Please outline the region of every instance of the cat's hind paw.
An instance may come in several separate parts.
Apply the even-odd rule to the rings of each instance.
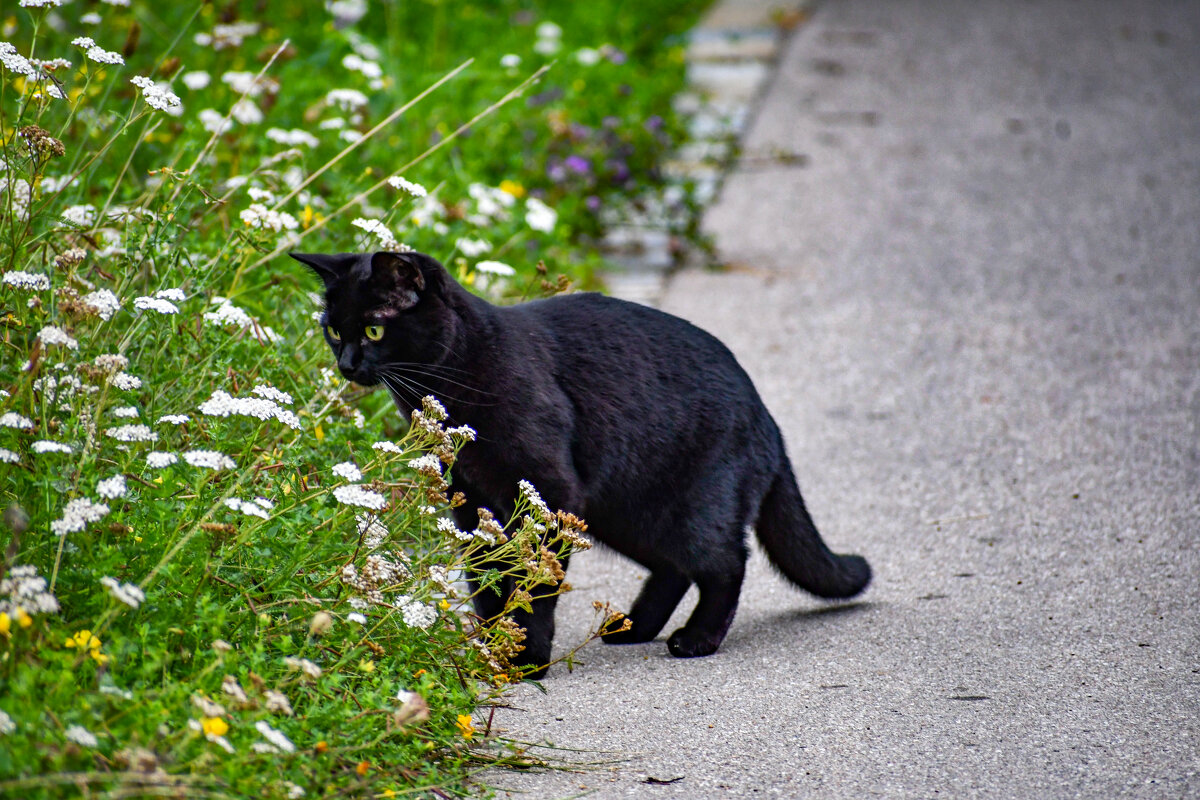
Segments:
[[[720,645],[723,637],[715,637],[692,631],[685,627],[677,630],[667,639],[668,651],[677,658],[688,658],[708,656],[716,652]]]

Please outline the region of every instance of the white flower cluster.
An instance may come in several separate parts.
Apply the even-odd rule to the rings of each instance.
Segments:
[[[275,402],[284,405],[291,405],[294,401],[291,395],[278,389],[269,385],[261,384],[255,386],[251,391],[252,394]]]
[[[236,511],[241,511],[244,515],[254,516],[264,519],[269,519],[270,511],[274,505],[272,502],[261,497],[257,497],[252,500],[244,501],[240,499],[231,497],[226,499],[223,503],[230,509]]]
[[[471,183],[468,187],[468,193],[474,202],[474,212],[465,217],[468,222],[479,227],[485,227],[495,221],[507,221],[511,216],[509,210],[517,202],[513,194],[499,187],[490,187],[480,183]]]
[[[402,454],[404,451],[397,445],[390,441],[379,441],[372,444],[372,448],[378,451],[396,454]]]
[[[358,514],[356,518],[358,534],[362,536],[363,544],[369,550],[377,549],[385,543],[389,535],[387,527],[374,514]]]
[[[366,489],[356,484],[348,484],[334,488],[333,493],[336,500],[345,505],[350,505],[375,510],[380,510],[387,506],[387,500],[383,495]]]
[[[5,448],[0,448],[0,463],[17,463],[21,460],[19,454]]]
[[[298,228],[299,224],[295,217],[288,213],[275,211],[260,203],[252,203],[248,208],[240,212],[239,217],[245,225],[252,228],[269,230],[278,233],[288,230],[294,230]]]
[[[106,429],[104,432],[106,436],[124,442],[135,442],[158,441],[158,433],[153,432],[149,427],[143,424],[129,424]]]
[[[435,609],[406,595],[398,595],[395,600],[396,606],[400,609],[403,620],[409,626],[421,629],[427,629],[437,620],[437,614]]]
[[[492,260],[479,261],[475,266],[475,269],[482,273],[507,277],[515,275],[515,269],[511,266],[504,263]]]
[[[78,342],[59,327],[52,325],[46,325],[36,334],[44,346],[64,346],[71,350],[78,350]]]
[[[368,99],[365,94],[357,90],[351,89],[334,89],[327,93],[326,98],[327,104],[336,106],[347,112],[356,110],[365,107],[368,103]]]
[[[284,659],[285,666],[290,670],[303,672],[307,676],[315,680],[321,677],[323,671],[321,667],[308,659],[293,657],[289,656]]]
[[[120,418],[136,418],[139,416],[139,412],[137,408],[132,406],[128,406],[124,407],[119,407],[112,410],[112,416]]]
[[[2,279],[2,283],[26,291],[47,291],[52,287],[49,277],[43,274],[31,273],[17,270],[5,272]]]
[[[277,342],[281,338],[270,327],[262,325],[254,318],[242,309],[236,306],[224,297],[214,297],[211,301],[218,305],[215,311],[205,312],[203,316],[207,323],[222,326],[231,324],[243,329],[250,330],[267,341],[272,342]]]
[[[124,58],[118,53],[108,51],[98,46],[92,38],[88,37],[78,37],[72,41],[71,44],[84,49],[86,58],[97,63],[108,64],[124,64]]]
[[[169,423],[167,424],[179,425],[184,424],[190,421],[189,415],[161,415],[158,419],[156,424]]]
[[[320,144],[320,140],[310,133],[301,129],[286,130],[279,128],[271,128],[266,131],[265,137],[269,140],[291,147],[303,146],[310,147],[315,147]]]
[[[408,461],[408,467],[422,474],[436,478],[442,476],[442,461],[435,455],[428,453],[418,458]]]
[[[260,27],[259,23],[251,22],[235,22],[231,23],[214,25],[211,33],[200,32],[195,34],[192,40],[197,44],[203,46],[212,46],[214,50],[218,50],[240,46],[247,37],[255,35],[259,32]]]
[[[262,397],[236,398],[221,390],[215,390],[210,398],[199,406],[199,410],[203,415],[219,417],[247,416],[262,420],[275,419],[293,429],[300,429],[300,422],[295,413],[278,405],[275,401]]]
[[[375,235],[378,240],[381,249],[394,252],[409,252],[412,248],[399,242],[385,225],[378,220],[359,217],[353,220],[351,224],[367,232]]]
[[[76,226],[85,227],[91,226],[96,220],[98,216],[98,211],[92,204],[83,204],[71,206],[63,210],[60,215],[61,219]]]
[[[427,192],[425,188],[419,184],[407,180],[399,176],[392,176],[387,179],[388,184],[396,189],[407,193],[414,197],[423,197],[427,196]]]
[[[547,233],[552,232],[557,223],[557,212],[537,198],[529,197],[526,201],[526,213],[525,220],[527,225],[532,229]]]
[[[120,307],[121,301],[113,292],[107,289],[101,289],[89,293],[81,298],[82,303],[91,308],[104,320],[108,320]]]
[[[130,583],[121,583],[115,578],[106,576],[101,578],[100,582],[115,599],[134,609],[138,608],[145,599],[145,594],[137,585]]]
[[[458,238],[455,244],[457,249],[467,258],[475,258],[489,251],[493,248],[490,243],[482,239]]]
[[[183,453],[184,460],[193,467],[210,469],[214,470],[231,469],[236,468],[236,463],[228,456],[218,451],[206,450],[191,450]]]
[[[554,22],[547,21],[539,24],[536,29],[537,40],[534,45],[533,50],[542,55],[552,55],[558,52],[561,47],[562,28]]]
[[[180,311],[175,302],[182,302],[186,297],[181,290],[175,288],[157,291],[153,296],[143,296],[135,298],[134,307],[139,310],[151,310],[163,314],[175,314]]]
[[[98,495],[105,499],[118,499],[125,496],[127,489],[125,479],[123,475],[118,474],[108,479],[98,482],[96,489]]]
[[[64,737],[69,741],[83,747],[96,748],[98,745],[98,740],[95,735],[83,727],[77,724],[72,724],[64,730]]]
[[[28,76],[34,76],[37,72],[37,68],[26,58],[18,53],[15,46],[7,42],[0,42],[0,64],[7,70]]]
[[[33,428],[34,424],[32,420],[16,412],[7,412],[0,417],[0,427],[4,427],[29,430]]]
[[[43,613],[57,613],[60,607],[56,597],[47,590],[47,581],[37,574],[37,567],[30,565],[14,565],[8,571],[7,577],[0,579],[0,612],[12,614],[19,608],[30,614]]]
[[[333,466],[331,471],[336,475],[350,482],[357,482],[362,480],[363,475],[357,466],[351,462],[342,462]]]
[[[288,737],[264,720],[260,720],[255,723],[256,730],[268,741],[255,744],[251,747],[257,752],[285,752],[290,753],[295,752],[295,746]],[[266,744],[266,748],[258,747]]]
[[[553,514],[536,489],[533,484],[526,480],[522,480],[518,482],[518,488],[521,495],[538,513],[541,517],[543,522],[548,522],[554,519]]]
[[[144,102],[152,108],[163,111],[173,116],[177,116],[182,110],[182,104],[180,98],[172,92],[168,84],[164,83],[157,83],[151,79],[143,76],[134,76],[129,81],[142,90]]]
[[[181,79],[185,86],[191,90],[201,90],[207,87],[211,81],[211,77],[209,73],[205,71],[193,71],[182,74]]]
[[[9,735],[16,731],[17,726],[10,716],[2,710],[0,710],[0,736],[4,736]]]
[[[73,448],[69,445],[49,440],[39,440],[32,443],[31,447],[36,454],[52,453],[50,452],[69,454],[73,452]]]
[[[106,504],[94,502],[86,498],[75,498],[67,503],[62,512],[62,518],[51,523],[50,527],[53,533],[58,536],[63,536],[67,534],[84,530],[89,523],[98,521],[108,514],[110,510]]]
[[[148,466],[153,469],[162,469],[177,463],[178,458],[173,452],[153,451],[148,453],[146,458]]]
[[[440,532],[463,542],[469,542],[474,538],[473,534],[460,529],[449,519],[442,517],[437,520],[436,527]]]

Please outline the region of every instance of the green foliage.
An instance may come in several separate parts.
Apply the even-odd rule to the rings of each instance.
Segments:
[[[444,475],[474,432],[450,426],[433,398],[409,421],[399,420],[386,396],[345,385],[326,365],[330,356],[315,328],[315,281],[280,254],[289,249],[329,251],[412,246],[446,260],[463,282],[498,299],[558,289],[570,278],[585,280],[605,207],[654,183],[653,163],[678,132],[667,104],[681,77],[679,51],[662,45],[696,13],[676,0],[649,11],[568,3],[388,3],[340,27],[320,4],[144,4],[55,11],[52,0],[5,21],[0,54],[0,499],[8,536],[0,568],[0,796],[55,797],[87,791],[96,796],[330,797],[468,793],[470,769],[498,755],[479,710],[522,676],[511,664],[523,635],[508,617],[476,619],[462,575],[481,562],[519,581],[509,612],[533,594],[565,590],[557,558],[585,545],[581,521],[545,508],[532,486],[513,487],[518,513],[506,527],[485,517],[474,531],[459,531],[444,515],[453,504]],[[600,627],[618,618],[600,607]]]

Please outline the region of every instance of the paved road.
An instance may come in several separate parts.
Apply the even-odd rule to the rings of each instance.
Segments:
[[[826,0],[791,41],[737,167],[705,221],[731,271],[683,273],[671,282],[664,307],[718,334],[737,352],[781,424],[810,508],[834,548],[868,555],[877,581],[858,605],[828,607],[789,588],[755,555],[737,619],[719,655],[692,661],[671,660],[662,644],[587,648],[573,674],[558,667],[545,684],[548,695],[523,690],[499,720],[520,738],[611,753],[624,761],[585,774],[495,775],[495,782],[541,798],[595,791],[594,797],[1200,797],[1200,2]],[[577,591],[559,607],[561,642],[584,629],[593,598],[630,602],[641,572],[595,551],[571,566]]]

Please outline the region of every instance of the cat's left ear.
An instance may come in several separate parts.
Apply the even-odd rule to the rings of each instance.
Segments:
[[[354,256],[345,254],[311,254],[292,252],[288,254],[293,258],[310,267],[323,281],[327,289],[345,275],[353,261]]]
[[[415,306],[426,287],[426,280],[418,259],[404,253],[382,251],[374,253],[371,257],[371,286],[387,297],[389,305],[399,310],[403,310]]]

